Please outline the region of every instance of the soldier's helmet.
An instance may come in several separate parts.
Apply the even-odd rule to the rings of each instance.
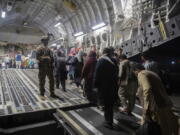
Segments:
[[[45,47],[46,46],[48,45],[48,41],[50,41],[46,38],[42,38],[41,41]]]

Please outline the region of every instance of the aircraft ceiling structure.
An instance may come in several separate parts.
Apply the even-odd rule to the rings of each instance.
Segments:
[[[2,31],[1,28],[10,26],[11,27],[23,27],[20,29],[15,29],[15,32],[18,34],[26,30],[31,31],[32,35],[37,35],[35,34],[41,35],[51,33],[54,35],[54,40],[57,40],[62,37],[66,35],[72,35],[81,31],[86,32],[86,33],[92,30],[91,27],[102,22],[112,25],[115,21],[119,15],[121,17],[123,13],[122,4],[121,2],[124,1],[123,5],[128,2],[133,0],[1,0],[0,3],[1,12],[4,11],[6,12],[6,17],[0,19],[0,32]],[[8,27],[7,30],[8,32]]]

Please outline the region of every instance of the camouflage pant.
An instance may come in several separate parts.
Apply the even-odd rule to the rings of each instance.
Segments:
[[[39,68],[39,75],[38,73],[39,80],[39,84],[40,94],[43,95],[44,95],[45,91],[44,85],[45,87],[45,83],[46,75],[48,77],[49,81],[49,86],[50,94],[54,94],[54,81],[53,70],[49,68],[43,68],[45,69],[41,68],[40,70]]]

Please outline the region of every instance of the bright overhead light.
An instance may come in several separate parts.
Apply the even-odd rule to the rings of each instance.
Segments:
[[[173,66],[176,62],[175,61],[171,61],[171,63]]]
[[[61,25],[60,21],[59,23],[58,23],[55,25],[53,26],[57,27]]]
[[[55,43],[51,45],[51,46],[55,47],[57,44]]]
[[[103,21],[102,23],[96,25],[91,28],[94,30],[95,30],[102,27],[106,25]]]
[[[80,36],[84,34],[83,32],[79,32],[74,34],[75,37]]]
[[[6,16],[6,12],[4,11],[2,11],[1,16],[3,18],[7,17]]]
[[[13,4],[10,0],[7,4],[7,11],[11,11],[12,10],[12,6]]]

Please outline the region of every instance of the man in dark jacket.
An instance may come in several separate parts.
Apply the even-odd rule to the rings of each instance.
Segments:
[[[50,96],[53,98],[57,98],[57,97],[54,93],[54,85],[53,68],[53,61],[54,63],[53,55],[52,51],[47,47],[48,43],[48,39],[45,38],[40,41],[42,42],[43,46],[39,47],[37,50],[37,56],[36,56],[38,61],[39,69],[39,75],[38,73],[39,80],[40,96],[41,99],[44,100],[45,100],[44,93],[45,95],[45,90],[44,86],[45,84],[45,80],[46,76],[47,76],[49,80],[49,84]]]
[[[104,106],[104,113],[105,121],[104,126],[108,128],[113,128],[113,106],[115,102],[115,100],[117,96],[117,92],[118,72],[118,67],[115,61],[116,61],[113,57],[112,59],[113,54],[112,49],[108,48],[105,48],[103,51],[103,55],[99,60],[97,63],[95,71],[94,82],[94,87],[98,89],[98,92],[99,98],[103,104]]]

